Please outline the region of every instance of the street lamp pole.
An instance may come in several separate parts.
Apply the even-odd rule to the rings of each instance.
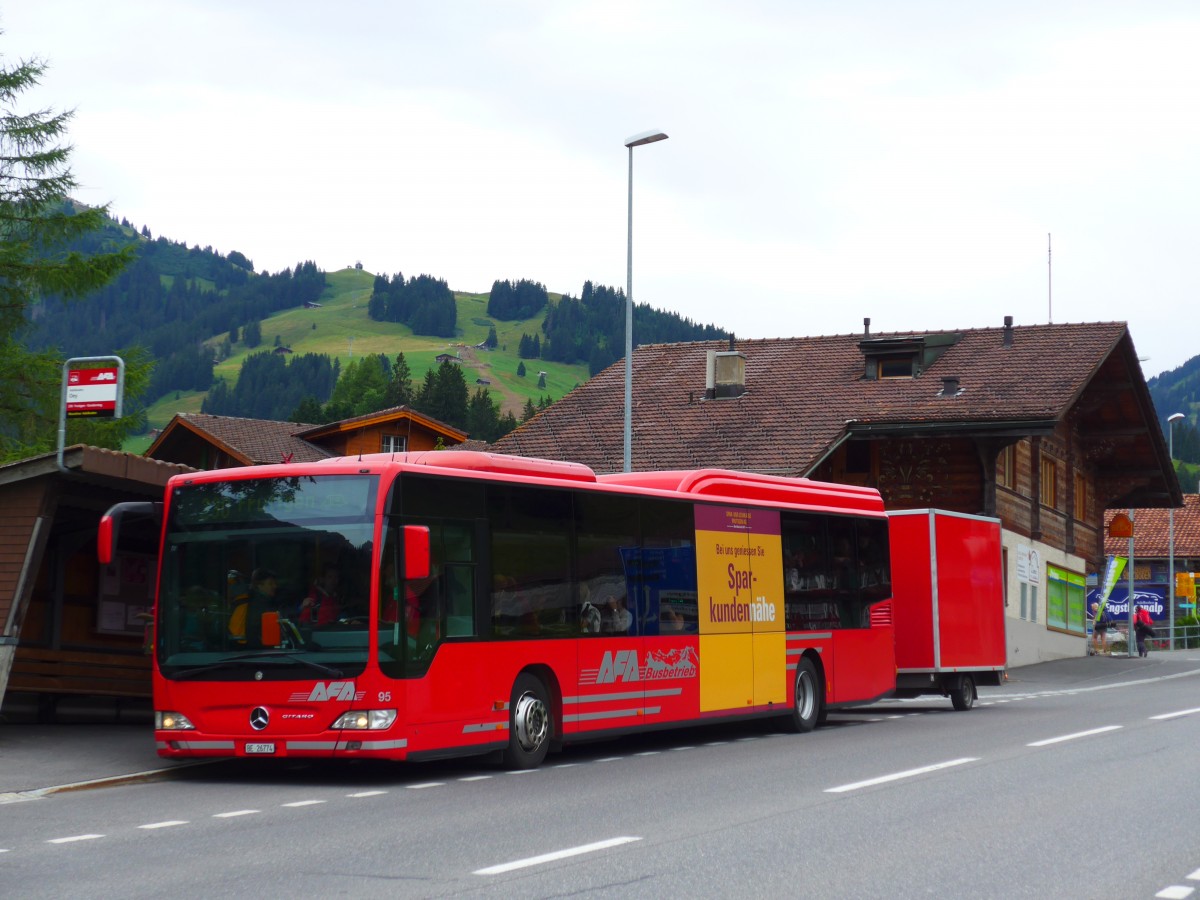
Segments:
[[[632,334],[633,312],[632,283],[633,215],[632,211],[633,189],[633,147],[668,139],[668,135],[662,132],[653,130],[635,135],[627,139],[624,144],[628,149],[628,232],[625,343],[625,381],[623,447],[623,471],[627,473],[632,472],[631,441],[632,411]]]
[[[1169,617],[1169,649],[1174,651],[1175,633],[1175,614],[1176,592],[1174,578],[1175,545],[1174,534],[1174,506],[1168,508],[1169,512],[1169,569],[1167,589]],[[1174,413],[1167,418],[1169,454],[1172,467],[1174,467],[1173,444],[1174,423],[1186,417],[1183,413]]]

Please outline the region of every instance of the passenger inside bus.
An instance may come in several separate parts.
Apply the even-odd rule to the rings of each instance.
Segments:
[[[340,615],[339,572],[336,566],[328,565],[300,605],[297,619],[302,625],[311,626],[327,625],[336,621]]]
[[[245,641],[248,647],[263,647],[263,633],[262,626],[263,616],[271,612],[278,612],[278,602],[276,596],[279,585],[278,575],[272,570],[261,567],[252,572],[250,591],[245,614]]]
[[[437,570],[431,566],[429,577],[422,579],[410,579],[405,581],[404,588],[403,621],[407,635],[415,640],[424,630],[432,641],[437,639]],[[400,593],[395,581],[394,568],[389,561],[385,564],[383,576],[381,622],[393,624],[401,620]]]
[[[624,589],[615,585],[604,585],[597,592],[597,599],[601,601],[600,607],[602,612],[602,632],[609,634],[628,634],[633,621],[633,616],[626,606],[626,599]]]
[[[686,630],[686,622],[682,614],[677,611],[671,604],[665,604],[661,607],[660,616],[660,631],[664,633],[675,632],[680,632]]]

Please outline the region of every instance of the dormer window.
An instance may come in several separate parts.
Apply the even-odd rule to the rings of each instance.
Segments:
[[[886,380],[913,379],[925,372],[952,346],[962,337],[960,333],[937,333],[935,334],[866,337],[859,342],[858,346],[864,357],[863,379],[868,380]]]
[[[878,379],[901,378],[913,378],[914,355],[895,355],[893,356],[880,357],[877,361],[877,375]]]

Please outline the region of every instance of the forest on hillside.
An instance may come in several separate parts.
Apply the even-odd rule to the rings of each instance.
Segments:
[[[52,296],[32,305],[23,340],[32,349],[55,349],[70,357],[101,356],[118,347],[143,347],[153,363],[153,374],[143,397],[127,405],[128,415],[173,392],[206,391],[202,410],[220,415],[322,423],[404,403],[483,440],[493,440],[517,425],[483,387],[470,392],[458,367],[431,369],[416,383],[403,357],[367,356],[342,368],[337,360],[318,353],[285,354],[268,347],[247,357],[234,384],[214,378],[214,367],[234,350],[253,350],[262,344],[262,322],[275,313],[317,302],[326,288],[326,275],[311,260],[276,273],[256,272],[252,260],[237,250],[223,256],[209,247],[190,246],[108,218],[103,228],[76,241],[69,249],[85,255],[121,247],[133,247],[133,260],[115,280],[89,296],[66,303]],[[552,303],[544,286],[531,280],[495,281],[487,313],[498,321],[542,319],[535,334],[521,338],[522,358],[587,364],[592,375],[624,356],[624,291],[585,282],[579,299],[568,295]],[[367,315],[374,321],[403,323],[416,334],[452,337],[460,332],[454,294],[444,280],[424,274],[407,279],[400,273],[375,277]],[[724,338],[728,332],[639,304],[634,309],[635,332],[640,344]],[[527,419],[552,401],[547,396],[526,404],[521,419]],[[495,346],[495,328],[487,339]]]
[[[151,400],[173,391],[207,390],[213,386],[213,366],[220,356],[201,342],[224,332],[243,335],[249,347],[261,340],[260,321],[279,311],[317,300],[325,287],[325,274],[309,261],[275,274],[255,274],[251,261],[236,250],[225,257],[209,248],[192,247],[152,235],[145,227],[138,235],[125,220],[119,224],[109,220],[104,230],[88,236],[70,249],[86,254],[131,243],[137,247],[134,260],[113,282],[83,299],[66,303],[53,297],[33,305],[24,341],[32,349],[56,348],[65,355],[76,357],[110,354],[113,347],[143,346],[152,356],[155,370],[147,392]]]
[[[1196,356],[1176,369],[1152,377],[1147,384],[1163,433],[1169,437],[1181,487],[1185,493],[1197,493],[1200,480],[1200,430],[1197,426],[1197,408],[1200,403],[1200,356]],[[1172,435],[1169,429],[1168,417],[1181,412],[1185,418],[1174,423]]]

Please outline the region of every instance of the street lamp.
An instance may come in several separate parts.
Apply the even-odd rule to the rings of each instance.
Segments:
[[[1175,631],[1174,614],[1176,599],[1176,591],[1174,581],[1174,565],[1175,553],[1174,530],[1174,506],[1168,508],[1169,512],[1169,569],[1167,589],[1168,594],[1169,624],[1169,649],[1174,650]],[[1167,418],[1169,452],[1172,468],[1174,468],[1173,445],[1173,437],[1174,423],[1186,417],[1183,413],[1174,413]]]
[[[633,311],[632,288],[632,236],[633,162],[633,147],[668,139],[668,135],[662,132],[652,130],[635,135],[627,139],[624,144],[628,149],[628,233],[626,311],[625,340],[625,383],[623,449],[623,472],[631,473],[632,376],[632,333]]]

